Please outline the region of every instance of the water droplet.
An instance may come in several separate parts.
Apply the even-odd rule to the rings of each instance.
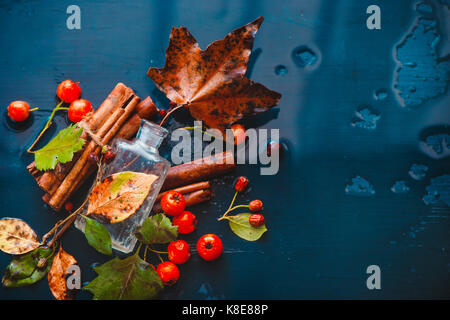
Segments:
[[[376,100],[384,100],[388,95],[387,90],[383,88],[381,88],[376,90],[375,89],[374,96]]]
[[[441,36],[437,27],[437,21],[431,7],[425,4],[417,7],[425,8],[419,12],[423,14],[424,10],[430,13],[426,15],[420,15],[414,22],[409,31],[395,47],[395,57],[398,62],[394,77],[394,90],[397,98],[401,106],[417,106],[432,98],[436,97],[445,93],[447,88],[447,83],[449,79],[448,70],[450,65],[450,61],[444,58],[440,58],[436,49],[441,41]]]
[[[361,106],[355,113],[356,117],[353,120],[351,124],[354,127],[365,128],[363,129],[373,130],[376,128],[376,124],[377,122],[381,117],[381,115],[377,112],[373,110],[370,106]]]
[[[345,190],[346,194],[350,195],[359,196],[371,196],[375,194],[375,191],[371,183],[367,180],[360,176],[356,176],[356,177],[351,178],[351,183],[349,183],[345,186]]]
[[[412,164],[408,173],[412,178],[416,180],[420,180],[424,179],[428,170],[428,168],[426,165],[418,164]]]
[[[444,204],[450,207],[450,175],[446,174],[432,179],[430,185],[426,187],[427,194],[423,198],[424,203],[428,205],[439,205]]]
[[[316,63],[318,59],[316,54],[313,50],[308,47],[304,46],[300,46],[296,48],[295,48],[292,53],[292,57],[297,66],[302,67],[312,66]]]
[[[406,184],[405,181],[401,180],[400,181],[396,181],[392,187],[391,186],[391,191],[394,193],[408,193],[410,189]]]
[[[403,63],[403,65],[409,67],[414,68],[418,65],[417,64],[416,62],[407,62]]]
[[[422,3],[418,3],[415,8],[416,11],[422,14],[428,15],[433,13],[433,9],[431,5],[427,4],[428,3],[420,2]]]
[[[439,133],[437,134],[432,134],[425,137],[421,142],[420,146],[423,152],[429,156],[434,159],[439,159],[444,158],[450,155],[450,135],[446,133]]]
[[[283,65],[279,65],[275,67],[275,74],[281,76],[283,76],[288,73],[288,68]]]

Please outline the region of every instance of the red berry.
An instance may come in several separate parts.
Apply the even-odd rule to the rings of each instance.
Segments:
[[[254,227],[259,227],[263,225],[264,223],[264,216],[260,214],[252,214],[251,216],[250,214],[249,221],[250,225],[252,225]]]
[[[178,281],[180,273],[178,268],[173,262],[167,261],[163,262],[157,266],[156,272],[157,272],[164,285],[172,285]]]
[[[92,107],[91,103],[87,100],[83,99],[80,99],[73,101],[69,107],[68,114],[69,120],[73,122],[78,122],[82,120],[85,115],[92,111]]]
[[[166,110],[162,109],[160,109],[159,112],[160,116],[163,117],[167,114]]]
[[[235,124],[231,126],[231,129],[233,133],[234,137],[234,145],[238,145],[244,142],[246,138],[245,127],[240,124]]]
[[[242,176],[241,175],[236,181],[234,186],[235,190],[239,192],[243,192],[247,187],[249,183],[249,181],[246,177]]]
[[[56,91],[57,95],[61,100],[65,102],[70,103],[76,100],[80,97],[81,93],[81,90],[78,84],[69,79],[67,79],[59,84]]]
[[[190,248],[187,242],[183,240],[175,240],[177,241],[172,241],[168,246],[168,256],[170,261],[176,264],[182,264],[188,261],[190,257]]]
[[[282,150],[282,147],[280,143],[275,141],[271,141],[267,146],[266,152],[268,156],[271,156],[272,153],[277,152],[280,154]]]
[[[99,159],[97,154],[93,152],[89,154],[88,160],[93,163],[98,163]]]
[[[197,224],[197,220],[195,215],[192,213],[188,211],[184,211],[183,213],[178,215],[174,217],[172,222],[174,226],[178,226],[178,233],[183,234],[188,234],[192,232],[196,229]]]
[[[161,199],[161,202],[160,202],[162,210],[167,214],[173,216],[179,215],[179,214],[183,213],[186,204],[185,200],[183,196],[180,192],[173,190],[166,192]]]
[[[104,155],[105,161],[108,163],[112,161],[115,157],[116,155],[117,154],[110,150],[107,150]]]
[[[197,243],[197,249],[198,253],[203,259],[207,261],[211,261],[217,259],[222,254],[223,250],[223,246],[222,242],[218,236],[213,234],[206,234],[199,239]]]
[[[69,201],[65,203],[65,210],[69,212],[71,212],[73,208],[73,203]]]
[[[30,110],[30,106],[26,102],[22,101],[12,101],[8,107],[8,116],[14,121],[18,122],[26,120],[28,118]]]
[[[170,101],[169,104],[170,108],[173,108],[178,105],[174,102],[172,101]]]
[[[263,204],[261,200],[254,200],[249,203],[249,207],[250,211],[255,212],[262,210],[263,206]]]

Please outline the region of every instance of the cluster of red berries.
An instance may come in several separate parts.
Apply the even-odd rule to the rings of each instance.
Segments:
[[[173,217],[172,224],[178,227],[178,233],[183,234],[188,234],[194,231],[197,226],[197,220],[195,215],[189,211],[185,211],[186,201],[182,194],[177,191],[173,190],[165,193],[161,199],[161,208],[166,214]],[[179,278],[180,273],[177,265],[182,264],[188,261],[191,255],[189,246],[187,242],[183,240],[177,240],[170,243],[167,250],[169,261],[163,262],[157,266],[156,271],[164,284],[169,285],[174,284]],[[199,238],[196,248],[200,257],[207,261],[211,261],[219,258],[223,251],[223,246],[222,242],[218,236],[213,234],[206,234]]]
[[[242,192],[247,188],[249,184],[249,180],[245,177],[244,176],[240,176],[236,181],[234,187],[237,193],[238,192]],[[264,223],[264,216],[261,214],[253,214],[249,216],[249,224],[255,227],[259,227],[263,225]],[[261,211],[263,208],[263,204],[261,200],[254,200],[249,203],[248,207],[249,207],[250,211],[255,212]]]
[[[81,121],[85,115],[92,111],[92,104],[88,100],[80,99],[81,91],[79,84],[68,79],[59,84],[56,91],[57,96],[65,103],[70,103],[68,110],[68,116],[70,121],[75,122]],[[31,111],[37,110],[37,108],[31,109],[28,103],[24,101],[12,101],[8,107],[8,116],[14,121],[19,122],[24,121],[28,118]]]
[[[167,250],[169,261],[161,262],[155,269],[162,281],[164,285],[171,285],[177,282],[181,273],[176,265],[182,264],[188,261],[191,255],[190,251],[190,247],[186,241],[182,240],[177,240],[170,243]],[[212,261],[220,257],[223,250],[223,246],[222,242],[218,236],[213,234],[205,234],[198,240],[196,248],[199,255],[206,261]]]

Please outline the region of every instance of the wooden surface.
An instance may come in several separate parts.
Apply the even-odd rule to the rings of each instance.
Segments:
[[[68,1],[3,1],[0,5],[0,84],[0,104],[2,108],[0,132],[0,198],[1,216],[18,217],[27,221],[41,237],[64,213],[55,214],[41,202],[42,193],[24,167],[32,160],[25,150],[43,126],[54,104],[57,83],[68,78],[81,82],[83,96],[97,107],[119,80],[133,88],[141,98],[150,94],[159,108],[167,108],[168,102],[145,74],[149,66],[163,67],[171,26],[186,26],[203,47],[262,14],[265,20],[256,38],[248,76],[283,95],[278,110],[246,123],[247,127],[280,128],[281,139],[288,147],[277,176],[260,176],[258,166],[240,165],[235,174],[212,182],[215,199],[192,209],[199,221],[197,232],[183,237],[193,248],[200,235],[214,232],[222,238],[225,249],[223,256],[213,263],[203,262],[195,253],[188,264],[181,266],[181,281],[163,292],[163,299],[304,299],[450,298],[449,276],[450,268],[450,210],[444,205],[428,206],[421,200],[431,179],[449,172],[449,158],[435,160],[419,150],[419,137],[422,130],[437,125],[449,125],[449,99],[446,93],[413,108],[401,107],[392,90],[395,63],[393,52],[396,45],[408,31],[416,15],[412,1],[377,1],[382,11],[382,30],[366,29],[366,9],[372,1],[199,1],[78,1],[82,15],[82,30],[67,30],[66,23]],[[237,175],[246,175],[251,180],[251,190],[238,198],[239,203],[260,198],[264,203],[268,231],[259,242],[246,242],[233,234],[225,223],[215,221],[233,197],[232,183]],[[88,246],[80,231],[72,229],[63,238],[63,247],[80,262],[83,283],[96,276],[90,265],[108,260]],[[23,100],[41,108],[25,126],[13,126],[6,118],[6,106],[13,100]],[[18,289],[0,288],[0,299],[52,299],[45,279],[32,287]],[[382,114],[375,130],[369,130],[350,126],[356,110],[367,103]],[[345,184],[357,174],[372,182],[375,194],[367,198],[345,194]],[[293,59],[293,49],[306,45],[317,54],[318,61],[310,68],[300,67]],[[374,264],[381,267],[381,290],[368,290],[366,268]],[[409,177],[408,171],[413,162],[429,166],[425,180],[415,181]],[[405,194],[395,194],[389,189],[397,180],[405,180],[411,190]],[[61,113],[47,136],[51,136],[69,123]],[[389,95],[383,100],[374,100],[374,90],[384,87]],[[0,253],[0,271],[4,270],[10,259],[8,255]],[[274,72],[277,65],[284,65],[288,72],[282,76]],[[443,34],[443,47],[448,49],[448,34]],[[81,292],[77,298],[90,299],[89,293]],[[83,191],[77,195],[78,202],[83,196]]]

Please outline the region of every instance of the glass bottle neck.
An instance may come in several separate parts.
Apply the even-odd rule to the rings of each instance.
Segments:
[[[160,126],[145,120],[142,120],[141,123],[140,128],[137,134],[136,141],[138,143],[145,149],[149,151],[157,152],[157,150],[163,141],[166,136],[168,135],[168,131],[164,128]]]

